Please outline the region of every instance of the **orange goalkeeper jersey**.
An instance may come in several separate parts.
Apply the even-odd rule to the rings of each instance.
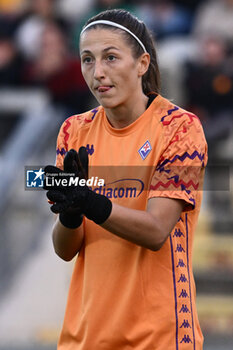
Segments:
[[[173,230],[160,250],[154,252],[127,241],[111,233],[86,218],[84,224],[84,243],[76,260],[70,287],[64,322],[58,345],[59,350],[202,350],[203,337],[199,325],[195,302],[195,286],[192,270],[192,252],[194,233],[201,202],[203,173],[207,160],[207,146],[200,121],[195,115],[176,106],[166,99],[158,95],[144,113],[133,124],[121,129],[115,129],[109,123],[104,110],[101,106],[83,114],[70,117],[63,123],[58,137],[57,152],[57,166],[62,168],[64,155],[71,148],[78,150],[80,146],[85,146],[89,154],[90,171],[89,178],[104,178],[105,186],[93,185],[93,190],[106,196],[120,205],[140,210],[146,210],[148,200],[153,197],[165,197],[183,199],[187,205]]]

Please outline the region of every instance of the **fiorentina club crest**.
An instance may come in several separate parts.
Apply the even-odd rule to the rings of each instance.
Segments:
[[[150,142],[147,140],[144,144],[138,151],[142,159],[144,160],[148,155],[152,149]]]

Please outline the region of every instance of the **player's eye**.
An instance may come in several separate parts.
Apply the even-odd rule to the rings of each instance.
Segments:
[[[87,56],[83,58],[82,61],[84,63],[88,64],[92,63],[93,59],[91,58],[93,57]]]
[[[107,60],[113,62],[111,61],[115,61],[116,57],[117,56],[112,55],[108,55],[107,58]]]

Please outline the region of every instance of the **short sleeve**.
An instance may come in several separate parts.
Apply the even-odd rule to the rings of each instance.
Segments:
[[[63,169],[64,158],[69,149],[74,148],[74,140],[77,141],[78,135],[80,131],[83,126],[88,125],[92,122],[99,110],[98,107],[90,111],[80,114],[73,115],[66,119],[63,123],[61,127],[57,138],[56,155],[56,166],[61,169]]]
[[[180,124],[172,134],[173,135],[167,138],[166,147],[165,147],[154,172],[149,189],[149,198],[158,197],[164,197],[184,200],[187,204],[184,210],[186,211],[195,208],[197,198],[200,198],[198,192],[202,191],[205,167],[207,163],[207,146],[203,130],[200,121],[196,116],[191,118],[185,114]]]

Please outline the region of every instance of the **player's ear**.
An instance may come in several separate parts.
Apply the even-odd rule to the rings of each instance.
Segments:
[[[144,53],[139,57],[138,62],[138,76],[143,76],[147,71],[149,67],[150,63],[150,57],[149,53]]]

